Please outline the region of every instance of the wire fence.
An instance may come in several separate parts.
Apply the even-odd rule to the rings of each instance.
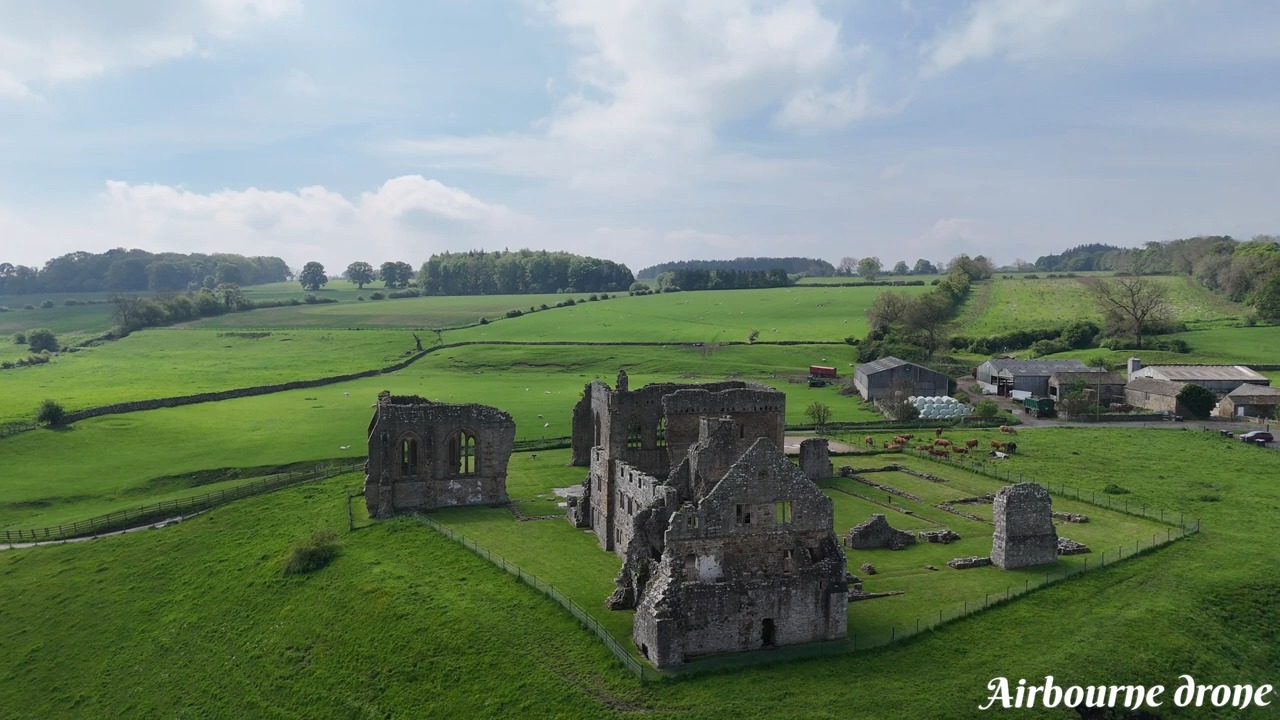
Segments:
[[[1034,482],[1043,486],[1051,493],[1107,509],[1172,525],[1175,521],[1179,527],[1185,528],[1189,522],[1198,526],[1199,519],[1188,520],[1182,512],[1169,511],[1125,498],[1118,498],[1108,493],[1082,489],[1062,483],[1045,483],[1019,472],[1015,473],[1007,468],[1002,472],[1000,467],[975,459],[962,460],[951,457],[941,457],[910,449],[903,449],[901,453],[917,458],[958,468],[1010,483]]]
[[[451,539],[514,576],[519,580],[536,589],[562,606],[578,619],[584,627],[593,632],[624,666],[642,682],[660,677],[659,671],[643,664],[632,656],[601,624],[574,601],[566,596],[551,584],[524,570],[498,553],[494,552],[446,526],[439,523],[419,512],[413,512],[414,516],[422,523]]]
[[[1011,581],[1003,591],[990,592],[937,611],[937,615],[921,616],[910,622],[874,630],[851,628],[846,638],[836,641],[777,647],[752,652],[734,653],[694,659],[679,668],[658,670],[637,659],[605,628],[580,606],[550,583],[524,570],[506,558],[421,513],[415,512],[415,517],[424,524],[458,543],[556,601],[599,637],[606,647],[641,683],[750,666],[847,653],[890,645],[1008,602],[1016,598],[1074,577],[1153,550],[1200,531],[1199,519],[1178,527],[1168,527],[1165,532],[1137,539],[1132,543],[1104,549],[1094,557],[1084,559],[1083,565],[1025,569],[1010,571]],[[1020,588],[1015,581],[1023,580]],[[857,619],[856,610],[850,617]]]
[[[301,483],[324,479],[358,470],[363,467],[364,460],[334,464],[321,464],[310,470],[289,472],[209,493],[159,502],[145,506],[122,510],[65,525],[32,529],[3,530],[4,544],[14,544],[65,540],[120,530],[155,521],[202,511],[243,498],[268,492]]]

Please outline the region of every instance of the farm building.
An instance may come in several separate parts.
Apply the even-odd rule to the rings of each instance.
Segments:
[[[1069,392],[1074,383],[1084,381],[1086,389],[1086,394],[1091,397],[1100,394],[1098,401],[1104,404],[1125,401],[1125,380],[1117,373],[1092,369],[1085,371],[1066,371],[1053,373],[1048,379],[1048,397],[1060,400]]]
[[[1125,400],[1127,404],[1157,412],[1165,412],[1180,415],[1187,415],[1186,409],[1178,403],[1177,396],[1187,383],[1183,383],[1145,377],[1131,378],[1125,387]]]
[[[1221,399],[1215,408],[1214,415],[1222,417],[1258,417],[1275,418],[1280,416],[1280,388],[1245,384],[1233,390]]]
[[[949,394],[950,380],[946,375],[923,366],[890,356],[856,366],[854,380],[855,386],[865,401],[873,401],[889,395],[892,387],[898,382],[911,381],[913,388],[910,394],[920,396],[940,396]]]
[[[1135,359],[1130,359],[1129,379],[1148,378],[1183,383],[1192,383],[1206,387],[1219,395],[1224,395],[1245,384],[1267,386],[1271,383],[1269,379],[1248,367],[1239,365],[1155,365],[1144,367]]]
[[[1039,397],[1049,397],[1049,377],[1058,372],[1086,372],[1090,369],[1080,360],[1039,360],[993,359],[985,362],[977,368],[977,380],[999,395],[1008,396],[1018,391],[1020,397],[1025,393]]]

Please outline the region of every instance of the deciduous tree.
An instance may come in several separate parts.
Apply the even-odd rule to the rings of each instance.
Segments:
[[[307,262],[299,274],[299,279],[303,288],[307,290],[317,290],[326,283],[328,279],[326,275],[324,266],[320,263],[315,261]]]
[[[1168,300],[1167,285],[1147,277],[1136,276],[1106,280],[1099,278],[1085,279],[1086,286],[1102,310],[1108,326],[1112,331],[1133,335],[1137,349],[1141,349],[1143,338],[1149,328],[1169,320],[1173,310]]]
[[[345,274],[349,281],[357,284],[359,289],[363,289],[364,285],[372,282],[375,278],[375,272],[372,266],[366,262],[358,261],[350,264],[347,268]]]

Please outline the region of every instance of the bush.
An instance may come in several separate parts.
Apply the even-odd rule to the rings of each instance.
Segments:
[[[72,298],[68,298],[63,301],[63,305],[68,307],[80,305],[85,304],[82,302]]]
[[[36,309],[34,305],[31,304],[27,304],[23,306],[25,310],[32,310]]]
[[[1103,489],[1104,493],[1116,495],[1121,494],[1128,494],[1130,491],[1113,483],[1106,485]]]
[[[381,292],[374,291],[369,297],[370,300],[380,300],[384,299],[385,295]]]
[[[479,320],[479,324],[482,325],[486,325],[490,322],[488,318],[486,317],[481,317]]]
[[[38,423],[51,427],[61,426],[65,418],[65,409],[57,402],[51,399],[47,399],[42,402],[37,411],[36,419]]]
[[[505,312],[505,317],[510,318],[514,318],[522,316],[524,313],[519,309],[513,309]]]
[[[983,400],[976,404],[973,411],[975,417],[987,419],[994,418],[999,415],[999,407],[993,400]]]
[[[10,310],[11,309],[6,306],[4,306],[0,305],[0,312],[9,312]]]
[[[27,338],[25,333],[19,332],[14,334],[13,339],[15,344],[23,345],[27,344]]]
[[[338,547],[336,533],[331,529],[326,528],[314,531],[310,537],[295,544],[286,563],[284,570],[285,574],[299,574],[308,573],[322,568],[329,564],[336,556]]]
[[[1216,393],[1203,386],[1192,383],[1185,386],[1177,395],[1177,401],[1184,406],[1191,415],[1198,418],[1207,417],[1217,401]]]
[[[597,301],[599,300],[599,296],[595,294],[593,294],[588,297],[588,301]]]
[[[52,352],[58,350],[58,343],[56,337],[52,331],[44,328],[32,330],[27,334],[26,338],[32,352],[38,352],[47,350]]]
[[[52,309],[55,305],[53,301],[49,299],[44,300],[39,306],[44,309]]]
[[[1066,343],[1060,340],[1039,340],[1032,344],[1030,348],[1034,355],[1039,356],[1049,355],[1069,350],[1070,346]]]
[[[643,282],[639,281],[634,281],[629,287],[629,291],[633,293],[644,291],[648,291],[651,289],[649,285]]]
[[[309,293],[303,296],[303,301],[307,304],[316,304],[319,300],[317,296]]]
[[[397,290],[389,293],[388,296],[391,299],[397,299],[418,297],[422,294],[417,288],[409,288],[407,289]]]
[[[357,301],[362,302],[366,301],[366,299],[365,297],[361,295],[362,296],[357,296]]]

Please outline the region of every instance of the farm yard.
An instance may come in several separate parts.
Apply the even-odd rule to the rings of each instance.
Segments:
[[[955,443],[978,440],[966,468],[882,449],[902,431],[876,429],[838,434],[861,452],[833,457],[836,466],[878,470],[820,481],[835,506],[838,535],[878,512],[903,531],[952,528],[962,539],[950,545],[918,543],[905,550],[846,550],[849,568],[869,592],[904,592],[849,604],[849,630],[860,638],[815,658],[780,649],[733,662],[715,658],[690,664],[717,672],[641,685],[563,609],[485,560],[410,518],[370,521],[359,498],[351,502],[356,530],[346,531],[347,495],[364,481],[355,473],[225,505],[165,529],[71,545],[0,552],[0,574],[10,592],[36,600],[6,606],[0,705],[30,715],[475,715],[521,714],[578,717],[936,716],[982,697],[987,677],[1055,675],[1061,682],[1172,682],[1185,671],[1215,682],[1257,682],[1280,665],[1273,642],[1280,585],[1271,581],[1269,528],[1280,508],[1280,455],[1172,422],[1165,429],[1056,428],[1019,430],[1017,452],[999,461],[976,451],[1012,437],[994,430],[948,429],[943,435]],[[32,430],[0,438],[0,530],[39,527],[249,482],[297,464],[364,457],[370,405],[381,390],[497,406],[514,416],[520,442],[563,438],[584,384],[628,369],[632,388],[659,381],[757,380],[787,393],[787,425],[807,426],[806,405],[828,404],[837,423],[879,420],[881,414],[835,386],[808,388],[805,368],[822,363],[851,376],[856,353],[841,340],[866,333],[865,309],[881,288],[828,288],[673,293],[588,302],[442,333],[445,344],[398,371],[324,386],[86,419],[65,430]],[[529,296],[354,301],[339,287],[340,303],[257,310],[176,327],[149,329],[36,366],[0,372],[0,423],[25,419],[45,396],[57,397],[70,411],[104,404],[333,376],[392,365],[415,353],[411,328],[470,324],[532,301]],[[632,613],[604,609],[620,561],[562,518],[518,521],[508,508],[459,508],[430,516],[559,588],[628,647]],[[988,494],[1018,476],[1052,487],[1054,510],[1089,515],[1090,523],[1059,523],[1058,533],[1092,547],[1093,553],[1062,557],[1056,567],[1090,571],[968,616],[964,613],[1036,583],[1040,571],[952,570],[947,560],[991,551],[990,504],[952,505],[979,520],[937,507]],[[526,517],[562,514],[553,490],[581,483],[585,469],[566,466],[567,450],[541,449],[512,456],[507,489]],[[1228,328],[1224,310],[1205,305],[1191,334],[1221,361],[1268,362],[1272,327]],[[281,575],[291,546],[322,526],[338,531],[338,553],[331,565],[308,576]],[[1113,550],[1171,536],[1194,517],[1203,532],[1112,565]],[[906,641],[866,650],[919,620],[923,631]],[[1124,513],[1124,508],[1163,509],[1167,521]],[[746,344],[752,329],[764,340],[799,344]],[[569,345],[508,345],[501,342],[565,342]],[[1071,280],[1052,280],[1041,289],[1070,287]],[[925,630],[940,610],[948,623]],[[602,342],[649,342],[653,345],[587,345]],[[81,308],[58,306],[45,319]],[[998,329],[995,317],[969,319]],[[429,350],[436,334],[417,332]]]

